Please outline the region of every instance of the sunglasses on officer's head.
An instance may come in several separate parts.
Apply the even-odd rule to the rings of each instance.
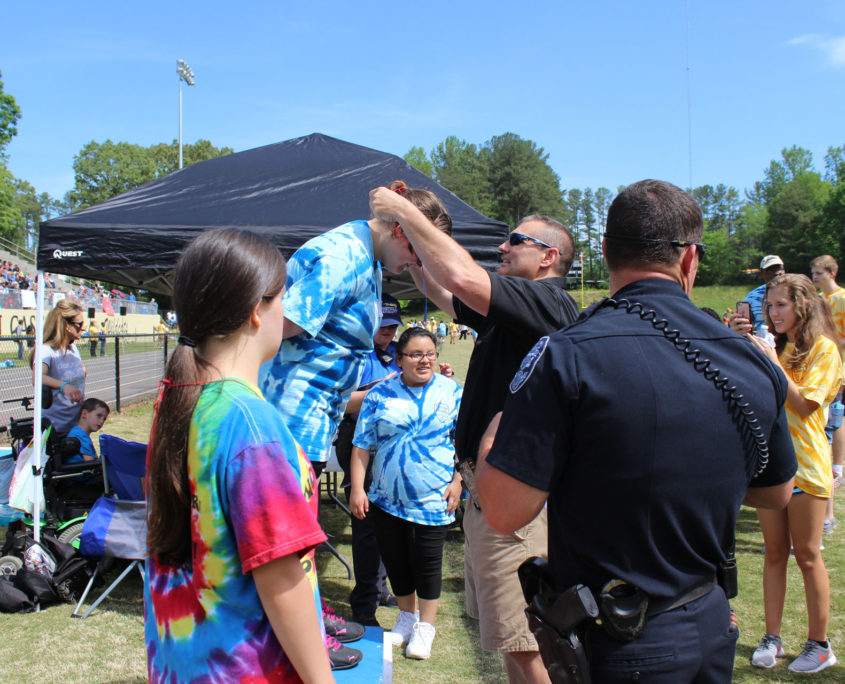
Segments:
[[[511,246],[515,246],[521,244],[525,241],[529,241],[538,245],[544,248],[552,248],[552,246],[536,238],[514,231],[509,234],[508,242]]]

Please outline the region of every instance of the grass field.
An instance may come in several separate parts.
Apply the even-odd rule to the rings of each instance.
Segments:
[[[143,637],[143,609],[140,577],[133,575],[85,621],[70,619],[71,605],[53,606],[36,615],[0,615],[0,634],[7,636],[0,641],[0,682],[141,682],[147,677]],[[394,681],[403,684],[505,682],[500,656],[480,651],[475,623],[463,614],[463,535],[457,526],[448,535],[443,568],[444,583],[432,658],[427,661],[411,661],[394,649]],[[796,682],[802,677],[786,672],[786,664],[799,653],[807,634],[801,576],[794,562],[790,565],[783,633],[786,656],[772,672],[753,669],[748,661],[764,630],[762,603],[762,539],[754,511],[742,509],[737,528],[737,553],[740,572],[740,594],[732,603],[738,614],[741,634],[737,650],[734,682]],[[831,580],[832,604],[829,634],[835,649],[845,658],[845,624],[839,611],[845,597],[845,556],[842,543],[843,527],[825,538],[824,557]],[[341,564],[327,553],[319,553],[317,558],[322,594],[348,615],[348,594],[352,586]],[[111,416],[104,431],[131,439],[147,441],[153,405],[145,404]],[[347,558],[351,558],[350,522],[344,513],[324,498],[321,519],[334,544]],[[719,292],[699,292],[694,301],[722,312],[745,294],[745,288],[719,288]],[[441,360],[452,363],[458,377],[463,379],[473,344],[470,340],[442,346]],[[817,677],[817,681],[845,683],[845,667],[838,666]],[[377,615],[383,626],[392,627],[398,610],[380,608]],[[838,518],[845,519],[843,504],[836,503]]]

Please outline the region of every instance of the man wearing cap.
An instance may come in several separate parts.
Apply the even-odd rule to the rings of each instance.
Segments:
[[[744,334],[751,331],[756,332],[759,326],[766,323],[765,314],[762,310],[762,301],[765,297],[767,284],[775,277],[785,273],[784,264],[780,257],[776,255],[767,255],[761,260],[760,269],[765,283],[749,292],[743,300],[750,304],[752,316],[752,321],[736,315],[731,317],[731,328],[740,334]]]
[[[363,372],[358,390],[354,391],[346,407],[344,417],[339,427],[335,446],[337,456],[345,475],[343,486],[348,496],[350,452],[358,414],[364,398],[369,390],[380,381],[393,376],[400,371],[396,361],[396,350],[394,340],[397,329],[402,323],[399,302],[389,294],[383,293],[381,301],[381,314],[380,325],[373,337],[374,348],[365,358]],[[355,584],[350,594],[349,600],[354,622],[366,625],[379,626],[375,615],[378,605],[398,605],[386,586],[386,573],[378,550],[373,523],[369,516],[361,520],[351,516],[352,549]],[[370,464],[365,477],[365,490],[369,487],[372,477]]]
[[[374,215],[398,221],[425,268],[424,288],[420,271],[411,269],[419,288],[447,314],[479,333],[469,364],[456,430],[455,443],[458,460],[475,462],[480,439],[490,420],[503,407],[508,385],[521,360],[538,338],[571,323],[577,316],[577,306],[565,290],[565,278],[574,257],[574,239],[562,224],[545,216],[528,215],[498,248],[503,262],[495,274],[486,273],[459,244],[438,230],[410,203],[396,193],[371,191],[371,205]],[[477,505],[467,504],[463,522],[465,537],[465,581],[467,614],[479,620],[482,649],[502,652],[510,682],[549,682],[534,636],[528,629],[524,611],[526,606],[516,572],[520,564],[530,556],[546,556],[547,543],[546,516],[542,511],[514,535],[500,535],[487,524]]]
[[[783,508],[790,498],[796,462],[784,409],[787,387],[785,375],[751,345],[688,300],[704,250],[702,214],[691,195],[668,183],[648,179],[628,186],[611,203],[602,247],[609,267],[611,297],[589,308],[572,326],[540,339],[523,361],[511,384],[497,433],[495,418],[484,438],[476,477],[484,517],[500,533],[514,532],[548,503],[550,573],[557,592],[584,584],[602,604],[602,625],[580,618],[580,639],[589,643],[592,682],[646,681],[658,684],[731,681],[737,633],[723,586],[716,579],[732,548],[739,505]],[[744,396],[754,420],[734,419],[738,412],[727,404],[720,387],[735,385]]]

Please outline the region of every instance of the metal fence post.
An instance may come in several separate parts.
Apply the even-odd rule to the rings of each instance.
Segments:
[[[117,412],[120,413],[120,340],[120,336],[115,336],[114,340],[115,354],[115,407]]]
[[[165,375],[168,358],[168,336],[165,332],[163,342],[163,359],[162,378]]]

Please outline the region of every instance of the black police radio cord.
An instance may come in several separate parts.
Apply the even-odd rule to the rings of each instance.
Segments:
[[[768,442],[760,426],[759,421],[750,405],[743,396],[717,368],[711,368],[711,360],[702,357],[702,351],[692,347],[691,340],[681,337],[680,332],[670,328],[667,319],[659,318],[656,311],[644,308],[642,304],[623,299],[606,298],[599,304],[599,308],[610,307],[623,310],[627,313],[638,315],[641,319],[650,323],[654,329],[662,333],[695,369],[714,385],[727,405],[733,421],[737,424],[746,452],[752,456],[749,464],[746,458],[746,473],[749,478],[759,476],[768,464],[769,458]]]

